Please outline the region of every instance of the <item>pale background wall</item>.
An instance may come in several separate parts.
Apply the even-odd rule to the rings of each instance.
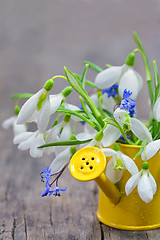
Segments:
[[[103,68],[107,62],[114,65],[122,65],[128,53],[136,47],[132,35],[133,31],[137,31],[143,41],[146,50],[151,63],[154,58],[159,64],[160,54],[160,30],[159,26],[160,20],[160,1],[152,0],[79,0],[26,0],[0,0],[0,93],[1,97],[0,106],[3,110],[3,117],[1,113],[1,122],[5,117],[4,101],[8,103],[8,108],[12,111],[13,105],[9,99],[10,95],[19,92],[35,92],[40,89],[43,83],[52,76],[58,74],[63,74],[63,65],[67,66],[73,71],[81,73],[83,66],[82,61],[87,60],[92,61]],[[147,118],[149,111],[147,104],[148,91],[144,91],[137,100],[138,112],[140,117]],[[144,68],[141,60],[137,53],[136,64],[136,68],[142,75],[145,78]],[[55,83],[55,92],[57,92],[65,86],[64,80]],[[94,81],[94,74],[90,71],[89,78]]]

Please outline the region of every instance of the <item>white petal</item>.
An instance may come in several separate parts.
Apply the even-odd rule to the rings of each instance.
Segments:
[[[55,95],[51,95],[49,96],[50,100],[51,111],[51,115],[56,112],[59,107],[61,103],[63,98],[65,97],[60,93],[60,94]]]
[[[45,139],[46,143],[48,143],[55,142],[57,140],[57,136],[59,139],[59,136],[58,136],[62,127],[62,123],[64,122],[62,122],[58,124],[57,125],[50,129],[46,132],[46,138]]]
[[[135,118],[130,118],[131,124],[131,130],[139,139],[143,141],[146,140],[147,142],[151,142],[152,140],[152,136],[148,129],[142,122]]]
[[[51,110],[50,103],[48,95],[46,101],[43,106],[38,112],[39,112],[38,116],[37,123],[38,128],[41,133],[45,133],[44,132],[46,129],[48,125],[51,113]]]
[[[119,79],[123,69],[123,66],[112,66],[114,67],[110,67],[97,74],[95,81],[95,83],[99,88],[104,89],[108,88],[112,86],[117,82],[118,82]]]
[[[89,133],[90,135],[95,136],[97,132],[92,126],[87,123],[84,125],[84,131],[85,133]]]
[[[109,98],[108,99],[108,95],[109,94],[105,93],[102,95],[103,103],[102,105],[103,109],[104,109],[110,112],[111,113],[113,113],[114,108],[116,104],[115,100],[111,97]]]
[[[160,97],[156,100],[153,110],[153,116],[159,123],[160,121]]]
[[[157,186],[156,182],[151,173],[149,173],[149,180],[151,184],[153,192],[153,194],[155,194],[157,190]]]
[[[80,133],[76,135],[77,140],[82,141],[84,141],[88,139],[92,139],[93,137],[93,135],[89,133],[87,133],[83,132],[85,133]]]
[[[72,132],[71,127],[69,123],[63,123],[63,129],[60,136],[60,141],[66,141],[70,140],[70,138],[72,134]]]
[[[17,118],[17,116],[13,116],[9,118],[4,121],[3,120],[2,126],[4,129],[8,129],[9,127],[13,125]]]
[[[111,125],[109,125],[105,128],[104,132],[104,136],[102,140],[102,145],[105,147],[111,146],[114,142],[115,144],[116,139],[117,141],[121,135],[120,130],[115,127]]]
[[[127,182],[125,186],[125,191],[127,195],[129,195],[137,185],[139,181],[140,178],[140,174],[142,173],[138,172],[132,176]]]
[[[116,121],[121,125],[123,125],[121,123],[121,119],[123,115],[127,113],[127,111],[123,109],[118,108],[114,111],[113,115]]]
[[[118,89],[120,96],[123,97],[123,93],[125,89],[130,90],[132,93],[131,98],[136,99],[140,90],[141,90],[142,84],[142,80],[139,74],[131,68],[128,68],[128,69],[122,76],[120,80],[119,86]]]
[[[97,108],[98,106],[98,97],[97,93],[95,93],[91,95],[90,98]]]
[[[106,175],[110,180],[111,182],[116,183],[120,180],[123,174],[124,170],[122,168],[121,170],[117,169],[113,169],[113,164],[114,166],[112,159],[108,162],[106,170]]]
[[[33,114],[37,107],[37,105],[39,98],[45,91],[46,90],[42,89],[39,91],[25,102],[20,111],[18,115],[17,125],[18,124],[23,124],[28,121],[29,121],[29,120]]]
[[[143,151],[141,156],[142,158],[142,160],[147,160],[153,157],[157,152],[160,148],[160,140],[156,140],[151,142],[146,146],[146,150],[145,148],[146,152],[146,157],[145,155],[145,151]]]
[[[124,164],[127,170],[133,175],[138,172],[138,169],[135,163],[131,158],[126,155],[122,153],[121,152],[122,161]]]
[[[18,135],[13,139],[13,143],[16,144],[18,144],[25,141],[33,135],[33,132],[26,132],[22,133]]]
[[[13,125],[14,136],[16,136],[22,133],[27,131],[27,125],[24,124],[20,125],[18,125],[15,121]]]
[[[30,149],[31,146],[35,144],[35,138],[33,135],[26,140],[22,142],[18,145],[18,149],[24,151],[28,149]]]
[[[68,147],[68,148],[61,152],[53,161],[50,166],[51,171],[51,175],[52,174],[59,172],[67,163],[68,165],[71,156],[70,147]]]
[[[35,139],[35,143],[31,145],[30,150],[30,155],[35,158],[42,157],[43,153],[45,149],[41,149],[37,148],[37,147],[45,144],[44,137],[43,139],[43,134],[39,133],[37,137]]]
[[[145,202],[149,203],[153,198],[153,191],[149,178],[147,174],[147,172],[143,171],[143,174],[139,181],[138,186],[138,193],[141,199]]]
[[[106,157],[112,156],[116,155],[116,151],[112,150],[114,149],[106,148],[102,148],[102,150],[104,153]]]

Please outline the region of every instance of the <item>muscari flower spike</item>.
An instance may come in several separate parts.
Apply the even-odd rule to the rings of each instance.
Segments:
[[[108,93],[108,98],[112,97],[111,96],[115,97],[117,93],[117,91],[116,91],[118,88],[118,84],[114,84],[114,85],[110,87],[103,90],[102,93],[102,94],[107,93]]]
[[[133,93],[129,90],[128,92],[127,89],[125,89],[123,93],[123,99],[121,100],[120,109],[124,109],[128,110],[130,117],[133,117],[136,112],[134,108],[135,108],[136,105],[134,100],[131,98],[130,97],[132,94]]]

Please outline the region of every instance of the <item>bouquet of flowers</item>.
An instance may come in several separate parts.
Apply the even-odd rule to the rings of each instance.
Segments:
[[[125,191],[128,196],[137,185],[139,197],[145,202],[150,202],[157,190],[157,184],[149,169],[149,159],[153,157],[160,148],[160,95],[159,86],[160,80],[156,63],[154,60],[153,65],[154,77],[152,77],[150,66],[143,46],[137,34],[133,33],[137,48],[130,53],[122,66],[115,66],[107,65],[107,68],[104,70],[90,62],[85,61],[84,69],[82,75],[75,74],[65,67],[64,70],[66,76],[57,75],[48,80],[40,90],[34,94],[22,93],[11,96],[13,99],[17,99],[15,107],[15,115],[3,122],[2,126],[6,129],[13,124],[14,134],[13,144],[18,144],[18,149],[23,150],[30,149],[30,155],[35,158],[43,157],[43,153],[54,154],[55,157],[49,166],[42,166],[41,180],[46,185],[41,197],[52,195],[60,197],[61,191],[66,191],[66,188],[59,188],[59,180],[74,154],[81,148],[90,146],[98,148],[103,151],[106,157],[111,157],[106,167],[106,177],[114,184],[118,183],[125,171],[129,171],[131,175],[130,179],[126,182]],[[143,81],[140,75],[134,69],[135,55],[138,51],[141,54],[144,64],[146,72],[146,77],[150,98],[151,114],[150,118],[146,124],[136,118],[136,99],[143,85]],[[140,146],[139,151],[133,159],[129,157],[121,152],[118,143]],[[52,95],[51,92],[54,88],[54,81],[59,78],[63,81],[68,81],[69,85],[58,94]],[[73,89],[78,93],[80,102],[79,107],[67,102],[67,98],[71,93]],[[86,75],[88,67],[97,72],[97,74],[94,82],[87,80]],[[27,130],[29,122],[35,122],[37,129],[34,133]],[[142,168],[139,170],[134,161],[140,156],[143,161]],[[56,114],[56,118],[49,130],[48,128],[51,115]],[[85,89],[86,84],[94,89],[93,94],[89,95]],[[84,129],[82,133],[76,133],[76,128],[78,124],[82,124]],[[20,100],[27,98],[27,100],[21,108],[19,105]]]

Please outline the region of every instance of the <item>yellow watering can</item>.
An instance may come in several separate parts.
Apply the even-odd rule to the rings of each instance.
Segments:
[[[85,147],[75,153],[72,158],[69,166],[71,174],[74,178],[80,181],[88,181],[95,180],[100,188],[98,209],[97,214],[98,219],[106,225],[120,229],[129,230],[145,230],[154,229],[160,227],[160,189],[157,189],[157,193],[154,195],[154,199],[149,203],[146,203],[141,200],[137,192],[137,189],[134,189],[130,195],[126,196],[125,193],[125,185],[127,181],[131,176],[129,172],[126,171],[123,175],[119,183],[115,185],[105,176],[105,172],[107,161],[106,157],[103,152],[103,151],[98,148],[94,147]],[[160,182],[160,160],[158,152],[149,162],[150,170],[157,183]],[[134,146],[122,144],[119,144],[122,152],[132,158],[136,155],[140,148],[139,146]],[[135,161],[140,171],[141,169],[142,161],[140,157]]]

